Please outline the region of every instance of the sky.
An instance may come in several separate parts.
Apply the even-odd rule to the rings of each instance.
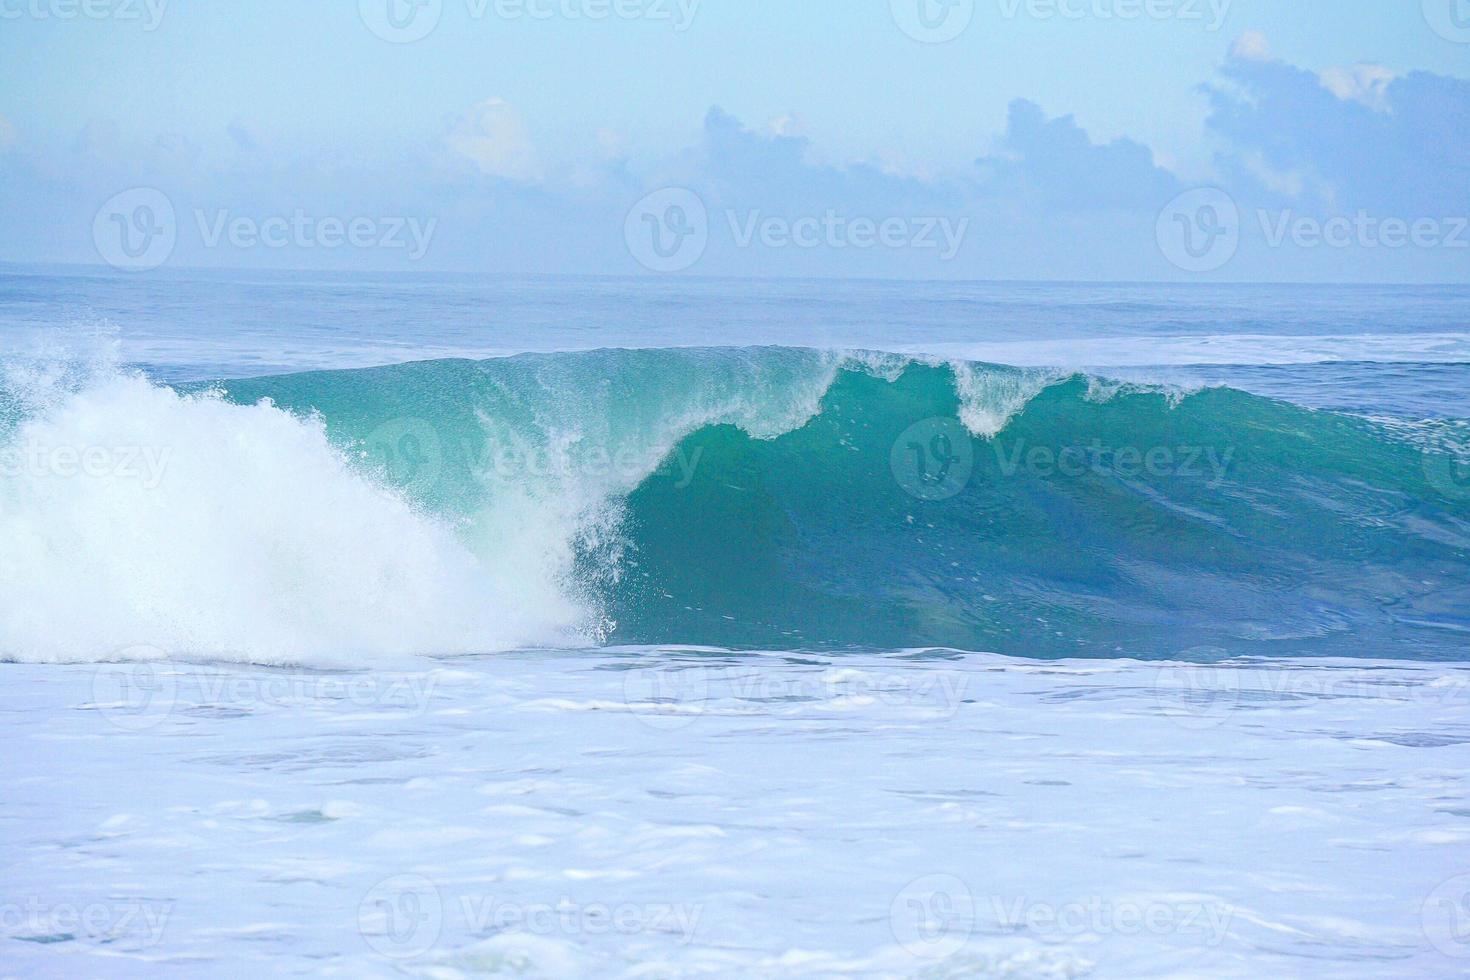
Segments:
[[[0,0],[0,261],[106,264],[143,274],[193,266],[598,274],[1141,280],[1467,282],[1470,274],[1470,0],[322,0]]]

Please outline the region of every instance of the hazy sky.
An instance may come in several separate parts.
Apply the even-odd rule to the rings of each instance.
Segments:
[[[0,260],[287,266],[639,273],[878,275],[972,278],[1470,279],[1470,236],[1455,227],[1470,210],[1470,0],[360,0],[0,0]],[[127,231],[137,246],[117,254],[105,239]]]

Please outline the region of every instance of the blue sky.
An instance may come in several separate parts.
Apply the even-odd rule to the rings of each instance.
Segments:
[[[0,256],[0,260],[98,262],[111,257],[97,243],[100,208],[134,187],[160,192],[174,213],[167,264],[638,274],[883,275],[949,278],[1298,279],[1467,281],[1470,256],[1455,228],[1470,207],[1470,0],[701,0],[418,0],[336,0],[310,4],[280,0],[0,0]],[[674,234],[681,213],[696,225],[694,262],[648,260],[635,239],[641,226]],[[638,202],[666,188],[692,194],[694,212],[662,209],[643,222]],[[1168,240],[1181,196],[1199,189],[1177,229],[1195,240],[1182,259]],[[327,247],[331,219],[360,226],[356,243]],[[293,226],[279,238],[261,233],[273,218]],[[1194,259],[1218,239],[1230,255]]]

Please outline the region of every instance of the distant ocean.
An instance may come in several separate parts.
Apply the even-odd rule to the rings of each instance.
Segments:
[[[105,933],[7,909],[0,930],[22,970],[63,948],[81,970],[158,975],[249,961],[348,975],[860,976],[1435,976],[1469,950],[1453,876],[1470,846],[1470,287],[1230,286],[476,278],[255,273],[123,274],[11,266],[0,271],[0,655],[1,723],[12,757],[5,855],[23,889],[139,912]],[[148,786],[126,810],[103,787]],[[1164,928],[1119,925],[1154,912]]]

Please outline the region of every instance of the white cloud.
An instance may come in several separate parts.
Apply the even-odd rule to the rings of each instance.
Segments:
[[[1347,68],[1330,68],[1320,74],[1322,85],[1342,101],[1356,101],[1378,111],[1388,111],[1387,87],[1397,77],[1393,71],[1383,66],[1368,64],[1360,64]]]
[[[804,137],[809,135],[809,125],[806,119],[799,113],[788,113],[774,119],[769,124],[769,131],[776,136]]]
[[[1271,56],[1269,40],[1263,31],[1252,29],[1246,31],[1235,41],[1231,51],[1232,56],[1240,59],[1258,61],[1270,60]]]
[[[599,152],[604,159],[623,159],[628,153],[628,141],[625,134],[611,129],[603,128],[598,130],[596,135]]]
[[[4,151],[12,146],[16,140],[15,128],[6,117],[0,114],[0,151]]]
[[[519,114],[509,103],[499,98],[491,98],[473,107],[457,125],[449,137],[449,145],[456,152],[474,162],[483,173],[525,182],[537,181],[541,175],[541,166]]]

